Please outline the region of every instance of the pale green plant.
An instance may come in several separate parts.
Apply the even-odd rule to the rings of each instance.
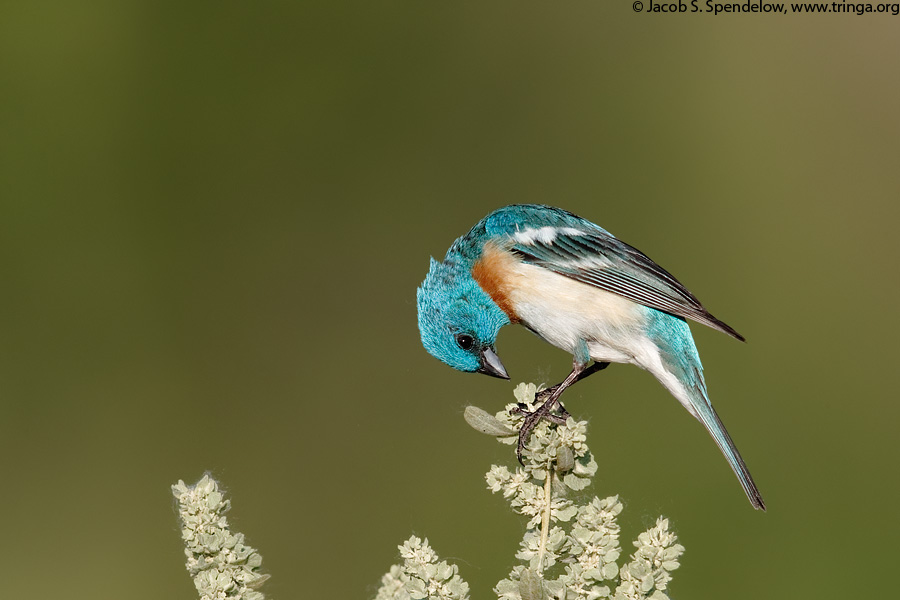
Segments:
[[[193,580],[201,600],[263,600],[264,595],[256,589],[268,579],[269,575],[260,574],[261,557],[257,551],[245,544],[243,534],[230,532],[225,514],[230,508],[230,503],[219,490],[218,483],[206,474],[199,482],[190,487],[181,481],[171,487],[177,502],[183,540],[185,544],[186,567]]]
[[[427,598],[439,598],[449,600],[468,600],[468,584],[459,577],[457,565],[450,565],[445,561],[438,562],[438,557],[429,545],[427,539],[423,541],[414,536],[399,546],[401,556],[404,560],[403,565],[394,565],[382,579],[382,585],[375,600],[415,600]]]
[[[588,486],[598,467],[586,444],[586,423],[569,417],[563,426],[543,420],[532,431],[523,453],[523,464],[512,470],[508,467],[492,465],[485,477],[489,490],[503,495],[513,510],[528,519],[526,531],[515,556],[522,562],[493,588],[499,600],[595,600],[601,598],[616,600],[667,600],[666,591],[684,550],[668,527],[668,520],[660,517],[654,527],[639,535],[629,561],[620,567],[620,528],[616,519],[624,507],[617,496],[580,498],[579,494]],[[393,565],[383,580],[375,600],[467,600],[469,586],[459,577],[457,567],[441,561],[426,541],[413,537],[399,547],[404,564]],[[468,407],[464,415],[472,427],[514,447],[524,418],[517,409],[534,410],[537,387],[532,384],[520,384],[513,393],[518,401],[493,416],[479,408]]]

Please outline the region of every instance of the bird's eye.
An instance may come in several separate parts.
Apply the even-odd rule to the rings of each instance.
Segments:
[[[473,347],[474,343],[474,339],[471,335],[465,334],[458,334],[455,339],[459,347],[464,350],[468,351]]]

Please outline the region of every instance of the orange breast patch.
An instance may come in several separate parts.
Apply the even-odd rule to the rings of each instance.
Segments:
[[[511,254],[497,247],[493,244],[487,243],[484,248],[482,255],[472,268],[472,275],[477,283],[507,315],[512,323],[517,323],[519,319],[514,310],[510,298],[510,281],[512,277],[514,267],[517,261]]]

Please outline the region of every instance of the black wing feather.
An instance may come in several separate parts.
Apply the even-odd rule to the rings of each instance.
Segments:
[[[694,295],[673,276],[640,251],[598,229],[581,230],[578,235],[560,232],[549,242],[534,240],[528,244],[518,243],[511,249],[526,261],[579,281],[622,296],[637,303],[675,315],[691,319],[723,332],[741,341],[746,340],[738,332],[709,313]],[[598,259],[597,266],[585,266],[585,260],[595,255]]]

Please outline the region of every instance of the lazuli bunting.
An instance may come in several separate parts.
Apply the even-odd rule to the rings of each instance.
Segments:
[[[634,364],[652,373],[685,408],[706,427],[736,475],[754,508],[765,510],[764,502],[745,464],[709,399],[700,360],[686,319],[691,319],[744,341],[735,330],[709,313],[681,283],[641,252],[620,241],[599,226],[561,209],[539,205],[512,205],[493,211],[452,244],[442,263],[432,259],[428,275],[417,291],[418,323],[424,347],[430,354],[456,369],[508,379],[508,374],[493,348],[500,328],[511,323],[520,323],[542,339],[574,355],[573,368],[565,380],[541,393],[542,406],[527,415],[519,439],[519,457],[532,427],[542,418],[563,423],[567,414],[558,400],[565,389],[579,380],[606,367],[611,362]]]

